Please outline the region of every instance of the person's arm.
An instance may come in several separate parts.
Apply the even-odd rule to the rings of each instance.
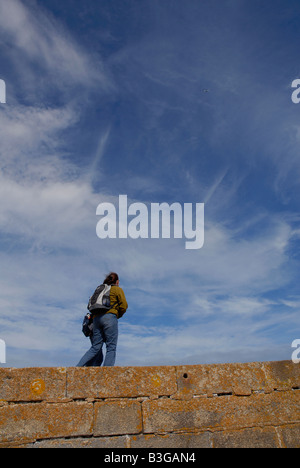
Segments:
[[[118,291],[118,317],[121,318],[125,313],[128,308],[128,304],[123,290],[119,286]]]

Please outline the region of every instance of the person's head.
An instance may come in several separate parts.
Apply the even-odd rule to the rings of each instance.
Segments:
[[[105,279],[103,284],[112,285],[119,285],[119,278],[117,273],[113,272],[111,272]]]

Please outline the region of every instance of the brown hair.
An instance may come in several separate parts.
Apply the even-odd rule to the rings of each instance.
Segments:
[[[103,284],[111,285],[115,285],[116,283],[119,279],[118,274],[114,272],[110,272],[105,279]]]

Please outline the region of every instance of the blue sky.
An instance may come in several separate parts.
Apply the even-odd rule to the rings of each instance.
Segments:
[[[79,2],[74,0],[0,0],[0,78],[6,82],[7,102],[0,105],[0,291],[0,338],[7,342],[7,367],[75,365],[89,346],[81,331],[81,324],[89,296],[109,271],[117,271],[129,303],[128,311],[121,321],[117,365],[163,365],[291,359],[291,341],[300,338],[299,250],[300,106],[292,103],[292,81],[300,77],[299,44],[300,4],[293,0],[187,0],[87,0]],[[201,250],[185,250],[184,239],[99,239],[96,235],[96,207],[103,202],[117,203],[120,194],[126,194],[130,203],[205,203],[205,244]]]

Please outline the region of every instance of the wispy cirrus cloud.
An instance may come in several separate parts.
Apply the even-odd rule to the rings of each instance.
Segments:
[[[92,53],[81,47],[59,20],[52,15],[49,11],[44,9],[35,1],[26,4],[19,0],[0,0],[0,24],[2,31],[1,35],[7,59],[12,61],[15,66],[23,69],[23,86],[38,89],[42,87],[58,86],[57,92],[66,91],[76,85],[81,85],[83,98],[85,89],[91,86],[97,86],[98,90],[110,88],[111,83],[103,69],[103,65],[98,57],[93,57]],[[47,83],[37,77],[36,72],[41,76],[47,75]]]

